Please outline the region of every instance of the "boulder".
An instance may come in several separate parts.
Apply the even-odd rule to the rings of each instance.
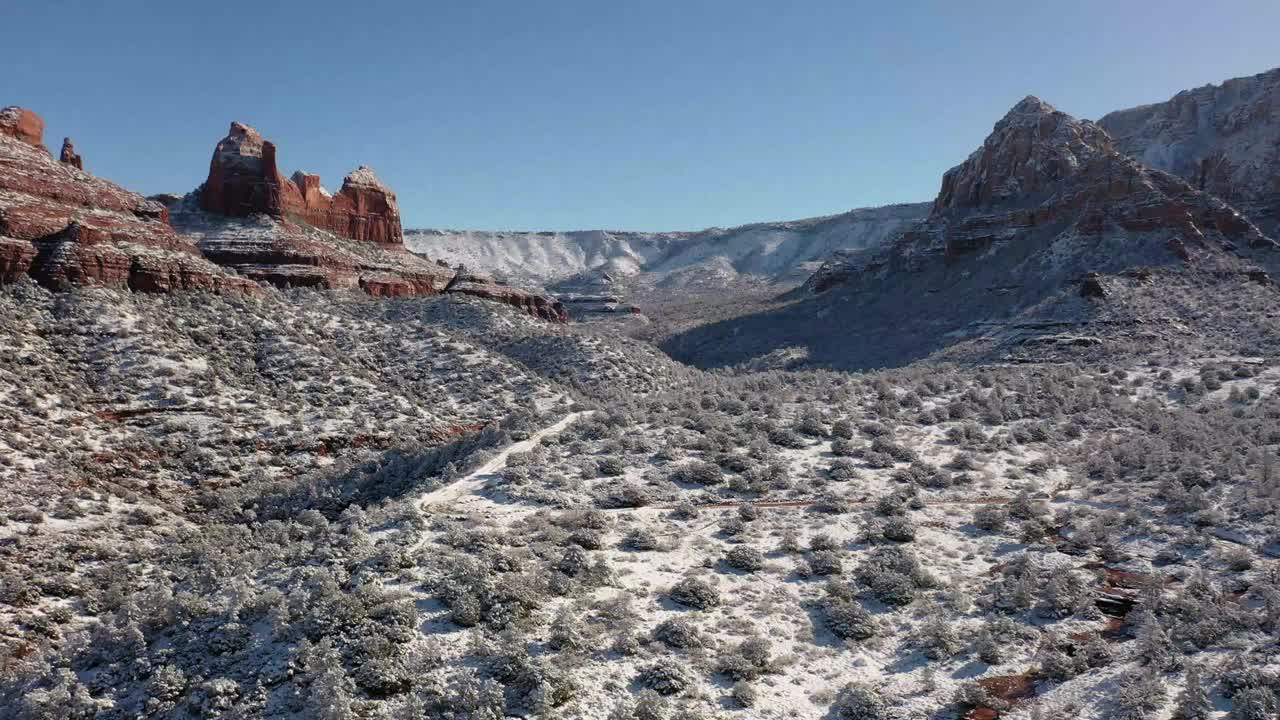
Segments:
[[[1101,277],[1096,273],[1088,273],[1082,280],[1080,286],[1080,296],[1087,298],[1094,298],[1098,299],[1105,298],[1107,294],[1107,290],[1101,281]]]
[[[42,118],[32,111],[15,106],[11,106],[0,109],[0,136],[7,136],[37,148],[44,150],[43,141],[44,122]]]

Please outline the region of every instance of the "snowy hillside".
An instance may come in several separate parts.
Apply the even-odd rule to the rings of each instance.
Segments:
[[[928,203],[860,209],[837,215],[796,221],[752,224],[729,229],[715,228],[694,232],[667,232],[657,233],[606,231],[536,232],[424,230],[405,230],[405,243],[412,251],[453,264],[461,263],[519,281],[549,284],[590,270],[625,276],[645,272],[663,275],[704,267],[729,280],[740,273],[780,281],[802,281],[813,269],[805,264],[823,262],[833,251],[873,247],[928,213]]]

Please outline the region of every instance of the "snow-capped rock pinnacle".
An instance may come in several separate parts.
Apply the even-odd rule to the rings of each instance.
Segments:
[[[211,161],[209,175],[201,194],[201,206],[209,212],[241,218],[261,212],[279,218],[290,217],[347,238],[383,245],[402,245],[403,239],[400,218],[394,194],[380,182],[371,169],[363,166],[349,174],[338,194],[331,196],[321,189],[319,176],[298,172],[289,180],[278,171],[276,146],[247,124],[232,122],[227,136],[217,144]]]
[[[951,208],[982,206],[1041,191],[1090,162],[1111,152],[1111,142],[1105,131],[1092,123],[1076,119],[1033,96],[1027,96],[1010,110],[996,125],[981,147],[962,164],[948,171],[944,176],[941,190],[935,202],[935,213]]]

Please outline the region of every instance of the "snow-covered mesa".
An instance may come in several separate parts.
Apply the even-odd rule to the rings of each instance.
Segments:
[[[745,275],[781,282],[800,282],[835,251],[876,247],[928,213],[928,202],[851,210],[837,215],[793,221],[751,224],[729,229],[718,228],[689,232],[639,232],[596,230],[556,232],[406,229],[404,242],[412,251],[456,265],[460,263],[503,276],[513,281],[551,283],[589,271],[621,276],[649,273],[665,276],[691,269],[714,270],[717,276]]]

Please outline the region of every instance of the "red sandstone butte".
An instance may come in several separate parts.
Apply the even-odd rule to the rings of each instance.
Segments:
[[[278,170],[275,144],[265,140],[253,127],[233,121],[227,136],[216,145],[211,161],[208,177],[201,193],[201,207],[208,212],[240,218],[261,212],[277,218],[297,220],[346,238],[382,245],[401,245],[403,240],[399,211],[395,196],[376,176],[371,169],[363,166],[347,175],[338,194],[330,195],[321,188],[319,176],[298,171],[288,180]]]

